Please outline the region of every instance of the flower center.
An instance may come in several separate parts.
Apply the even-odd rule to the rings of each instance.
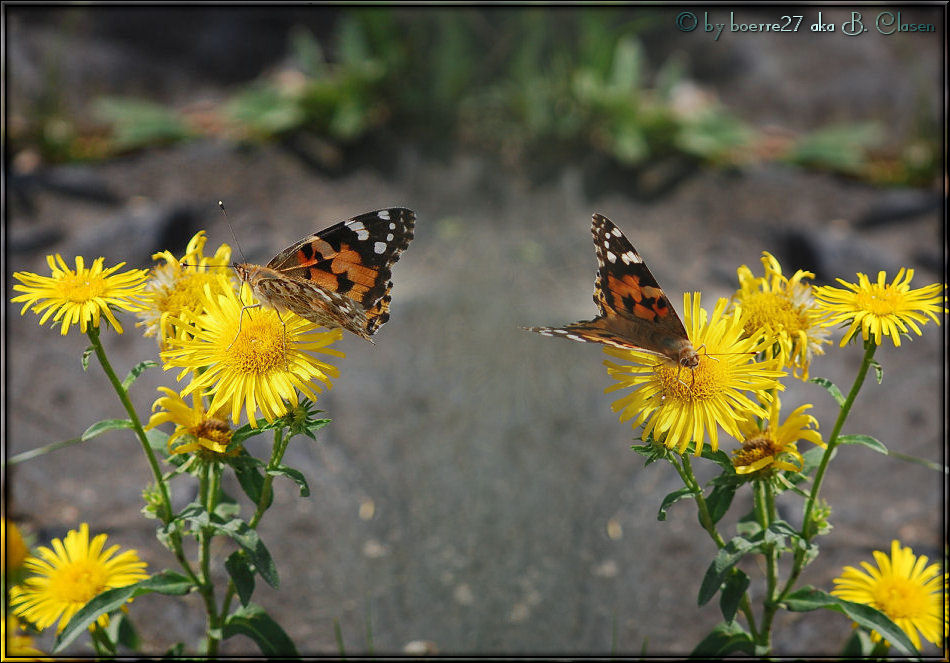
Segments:
[[[792,334],[808,326],[807,321],[801,314],[801,309],[795,305],[787,296],[764,292],[757,292],[744,297],[742,301],[742,309],[749,313],[749,318],[745,326],[746,332],[753,332],[762,328],[785,330]]]
[[[159,311],[177,314],[183,310],[195,308],[195,303],[201,301],[204,285],[213,281],[213,275],[206,273],[188,273],[180,276],[173,285],[164,289],[155,306]]]
[[[287,369],[287,357],[284,326],[277,320],[275,315],[265,314],[252,317],[248,316],[244,317],[240,333],[226,353],[229,366],[244,374],[266,374],[276,370],[282,371]]]
[[[910,581],[906,578],[892,577],[885,577],[878,582],[873,592],[875,602],[881,611],[888,615],[892,619],[912,619],[928,614],[928,595],[922,586]]]
[[[885,316],[893,314],[898,310],[899,304],[903,299],[901,293],[890,287],[883,287],[876,283],[870,285],[870,288],[860,290],[856,295],[856,303],[862,309],[878,316]]]
[[[659,387],[660,398],[664,401],[669,398],[682,402],[707,400],[722,395],[727,376],[726,371],[722,362],[705,354],[700,353],[700,363],[694,368],[688,369],[668,361],[661,361],[654,367],[654,379]]]
[[[101,564],[92,560],[78,560],[70,563],[60,568],[52,584],[62,600],[81,605],[85,604],[106,588],[106,574]]]
[[[763,432],[743,442],[742,447],[734,452],[735,462],[742,465],[750,465],[763,458],[775,455],[777,451],[775,442],[768,435],[768,430]]]
[[[220,419],[214,418],[203,418],[191,431],[195,437],[207,439],[220,444],[226,445],[230,442],[232,433],[230,428],[226,422]]]
[[[90,280],[86,274],[69,274],[60,281],[60,286],[62,298],[69,301],[80,303],[89,301],[101,296],[105,289],[105,283],[103,279],[96,279]]]

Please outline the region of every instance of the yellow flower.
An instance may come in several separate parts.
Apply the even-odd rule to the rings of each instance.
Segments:
[[[846,322],[850,327],[839,345],[844,346],[856,333],[859,327],[866,342],[873,333],[875,345],[881,345],[881,335],[890,336],[896,348],[900,346],[900,333],[907,333],[909,328],[922,336],[920,328],[916,323],[925,324],[929,317],[939,324],[938,313],[947,311],[942,304],[946,301],[944,284],[934,283],[912,291],[909,285],[914,273],[913,269],[901,268],[891,284],[885,282],[885,272],[880,270],[876,283],[871,283],[867,275],[858,272],[858,284],[849,283],[839,278],[835,279],[848,289],[843,289],[827,286],[817,287],[815,293],[821,307],[833,316],[824,324],[828,326]]]
[[[181,332],[181,328],[171,325],[170,319],[187,317],[189,313],[198,314],[200,310],[204,286],[208,284],[222,291],[231,286],[228,278],[231,255],[230,247],[226,244],[221,244],[213,257],[204,257],[203,252],[207,239],[203,230],[196,233],[188,243],[185,254],[180,261],[169,251],[162,251],[151,256],[155,260],[164,259],[164,263],[151,269],[151,277],[146,285],[146,299],[136,312],[141,321],[137,324],[146,327],[144,336],[157,336],[160,347],[164,349],[167,338]]]
[[[216,412],[230,405],[232,421],[238,423],[242,405],[252,426],[256,426],[256,412],[259,408],[267,422],[272,422],[298,404],[298,391],[315,401],[316,395],[310,385],[312,380],[318,380],[330,388],[330,378],[339,376],[336,368],[310,353],[320,353],[336,357],[345,356],[342,352],[326,347],[342,338],[342,330],[316,332],[314,324],[288,311],[278,316],[277,310],[263,307],[244,309],[256,303],[247,284],[242,284],[240,297],[232,288],[223,293],[214,293],[206,286],[204,292],[204,311],[188,326],[186,337],[169,339],[169,349],[161,353],[167,367],[182,367],[179,381],[190,371],[192,382],[181,393],[182,397],[193,392],[214,394],[208,411]]]
[[[103,270],[104,257],[97,258],[89,269],[85,269],[83,256],[75,257],[76,270],[71,270],[60,255],[47,256],[47,261],[52,273],[50,278],[27,272],[14,272],[13,277],[22,283],[13,286],[13,290],[26,293],[12,298],[11,302],[25,302],[21,314],[32,306],[35,313],[45,312],[39,322],[42,326],[53,313],[53,322],[62,321],[61,335],[66,335],[71,323],[78,323],[84,334],[91,322],[93,327],[99,328],[100,314],[104,314],[118,333],[122,333],[122,328],[112,311],[113,307],[128,311],[132,311],[143,291],[143,282],[147,277],[147,270],[135,269],[120,273],[116,273],[125,263]]]
[[[163,423],[172,422],[176,424],[176,428],[168,440],[169,451],[174,454],[201,452],[211,452],[215,454],[225,454],[231,440],[232,430],[226,421],[205,411],[201,395],[195,393],[191,394],[193,403],[191,407],[174,391],[166,387],[157,387],[165,396],[159,397],[153,404],[153,413],[145,429],[149,430]],[[180,442],[177,447],[171,447],[176,440]],[[161,407],[162,411],[154,412]]]
[[[746,333],[751,336],[764,336],[775,339],[775,356],[779,357],[781,367],[790,367],[798,378],[797,369],[801,369],[801,379],[807,380],[810,362],[814,355],[823,354],[822,344],[830,343],[828,330],[821,325],[822,315],[814,303],[810,286],[803,280],[815,278],[813,273],[799,270],[790,278],[783,275],[781,266],[769,252],[763,252],[761,259],[765,271],[763,277],[755,277],[747,266],[743,265],[737,270],[740,288],[733,296],[733,300],[747,316],[745,327]]]
[[[8,614],[0,623],[2,630],[0,634],[0,644],[3,648],[0,660],[6,661],[9,657],[21,660],[54,660],[50,658],[40,658],[44,653],[35,648],[32,637],[20,632],[22,627],[16,617]]]
[[[97,535],[90,543],[88,524],[82,523],[79,530],[70,530],[62,541],[54,538],[51,549],[41,545],[36,554],[25,561],[25,568],[35,574],[11,590],[10,599],[14,614],[32,623],[39,629],[46,629],[59,619],[58,631],[62,630],[71,618],[94,597],[106,590],[133,584],[148,577],[145,566],[133,549],[117,555],[118,545],[103,550],[107,538],[105,534]],[[108,615],[101,615],[98,622],[104,628],[108,623]]]
[[[2,527],[3,571],[5,575],[18,569],[23,563],[28,553],[28,550],[21,534],[16,524],[4,517],[2,520]]]
[[[822,447],[826,446],[817,430],[818,422],[813,416],[803,413],[813,405],[805,404],[796,409],[780,425],[780,398],[775,396],[771,404],[769,415],[762,428],[754,417],[738,423],[743,436],[742,448],[733,451],[733,462],[737,474],[748,474],[764,470],[768,472],[776,470],[799,471],[803,468],[803,458],[796,448],[797,440],[806,440]]]
[[[892,540],[890,557],[882,551],[872,551],[878,568],[865,561],[860,562],[864,572],[852,566],[846,566],[841,575],[833,580],[836,586],[830,594],[845,600],[865,604],[880,610],[907,634],[917,649],[921,648],[920,636],[939,647],[943,643],[947,621],[947,573],[941,577],[939,564],[935,563],[927,567],[928,558],[922,555],[917,557],[909,547],[902,548],[898,540]],[[872,631],[872,639],[876,642],[880,640],[880,635]]]
[[[726,316],[727,299],[720,299],[707,323],[707,312],[700,307],[700,296],[697,292],[693,300],[687,292],[684,296],[685,326],[693,345],[699,349],[700,363],[693,369],[684,369],[666,358],[640,351],[605,347],[605,353],[635,364],[622,366],[605,359],[608,374],[619,382],[606,389],[607,393],[626,388],[635,390],[613,403],[612,410],[621,412],[620,422],[633,418],[632,427],[644,424],[643,436],[651,435],[658,439],[665,434],[665,446],[684,454],[691,441],[695,442],[695,454],[699,455],[708,432],[712,449],[718,449],[718,426],[734,437],[739,438],[738,422],[750,416],[767,417],[764,408],[743,392],[749,391],[759,393],[761,399],[771,399],[770,391],[784,387],[775,379],[785,373],[776,369],[774,361],[756,363],[752,359],[771,339],[747,338],[743,333],[743,322],[739,309]]]

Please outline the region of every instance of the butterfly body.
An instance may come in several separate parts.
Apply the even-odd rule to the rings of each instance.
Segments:
[[[682,323],[665,294],[636,250],[617,227],[606,217],[594,213],[591,227],[598,263],[598,273],[595,283],[594,300],[601,313],[596,318],[559,327],[534,327],[526,329],[550,336],[561,337],[580,342],[600,343],[624,349],[637,349],[666,357],[685,368],[695,368],[699,363],[699,356],[692,344]]]
[[[391,268],[413,237],[415,214],[406,208],[391,208],[367,213],[336,224],[300,240],[277,255],[265,266],[248,263],[234,265],[240,279],[247,283],[263,305],[282,311],[290,311],[312,322],[331,328],[341,327],[367,340],[388,320],[391,300]]]

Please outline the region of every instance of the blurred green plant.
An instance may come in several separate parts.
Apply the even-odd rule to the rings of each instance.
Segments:
[[[565,12],[537,8],[497,11],[480,8],[428,9],[353,8],[341,11],[334,28],[330,58],[310,31],[300,26],[290,33],[288,62],[217,104],[173,110],[141,101],[102,99],[93,106],[101,126],[93,132],[57,121],[41,123],[60,130],[37,144],[45,157],[54,160],[107,157],[115,153],[208,135],[236,142],[266,141],[291,136],[310,136],[322,149],[315,156],[327,166],[339,163],[342,150],[384,130],[439,152],[456,144],[497,155],[505,164],[562,163],[593,152],[631,171],[669,158],[728,168],[771,160],[868,179],[878,184],[931,184],[941,169],[936,139],[919,128],[933,123],[916,122],[906,149],[882,149],[883,127],[870,123],[826,127],[802,136],[783,129],[758,130],[748,126],[707,90],[688,78],[686,61],[679,53],[658,64],[649,62],[642,41],[659,19],[653,12],[587,9]],[[37,131],[23,134],[28,143]]]

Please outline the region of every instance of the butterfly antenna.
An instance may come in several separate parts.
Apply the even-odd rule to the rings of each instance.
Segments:
[[[247,262],[246,256],[244,255],[243,250],[240,244],[231,224],[223,201],[219,200],[218,205],[224,215],[226,222],[241,256],[242,256],[242,262]]]

